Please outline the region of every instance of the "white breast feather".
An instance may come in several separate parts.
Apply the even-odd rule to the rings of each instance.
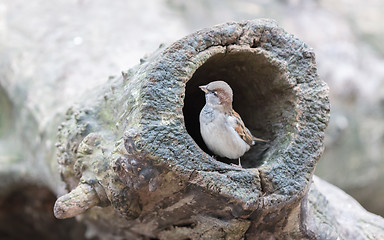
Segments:
[[[236,125],[236,119],[220,113],[215,116],[212,121],[205,121],[204,116],[203,110],[200,115],[200,128],[203,139],[208,148],[215,154],[222,157],[226,157],[232,159],[236,159],[242,156],[245,152],[249,150],[250,146],[241,138],[235,130],[234,126]]]

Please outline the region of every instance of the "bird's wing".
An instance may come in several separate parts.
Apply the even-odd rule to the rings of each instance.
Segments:
[[[230,115],[233,117],[234,121],[233,126],[235,130],[244,141],[249,145],[254,145],[254,138],[250,132],[245,126],[239,114],[233,110],[232,111]]]

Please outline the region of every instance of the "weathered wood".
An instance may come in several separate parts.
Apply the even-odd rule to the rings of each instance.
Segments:
[[[119,77],[110,80],[109,84],[91,96],[87,96],[87,104],[70,110],[67,114],[68,120],[62,124],[59,133],[59,161],[63,178],[69,191],[79,184],[99,184],[103,188],[112,207],[127,219],[127,223],[132,232],[151,237],[168,236],[185,231],[192,236],[197,233],[204,237],[205,222],[220,226],[211,229],[206,237],[224,235],[251,238],[265,231],[282,232],[299,236],[304,235],[297,229],[286,229],[287,219],[298,222],[296,218],[300,203],[309,187],[315,165],[323,150],[323,133],[329,117],[329,105],[326,85],[317,76],[313,51],[302,42],[285,32],[271,21],[259,20],[246,22],[225,24],[194,33],[155,53],[140,65]],[[204,98],[197,86],[217,79],[225,79],[234,90],[234,106],[254,134],[270,140],[268,145],[259,145],[243,157],[244,170],[231,166],[227,159],[215,159],[201,149],[206,150],[198,129],[198,114],[204,104]],[[103,218],[102,209],[97,217]]]
[[[35,151],[24,150],[33,160],[13,163],[12,172],[0,166],[0,180],[7,179],[8,184],[0,184],[0,199],[9,192],[11,183],[44,185],[55,191],[61,187],[56,178],[60,175],[68,191],[56,201],[54,212],[57,218],[67,218],[81,214],[80,220],[87,224],[89,232],[95,232],[99,238],[151,239],[313,239],[346,238],[352,234],[363,239],[383,232],[384,219],[365,214],[364,218],[370,227],[366,232],[353,232],[351,226],[362,228],[362,223],[332,225],[333,221],[343,223],[343,218],[326,206],[336,206],[334,198],[328,198],[326,194],[340,197],[340,193],[315,178],[315,183],[311,185],[315,166],[323,151],[324,130],[329,120],[329,102],[327,85],[317,76],[314,52],[305,44],[269,20],[256,20],[220,25],[191,34],[167,47],[162,46],[138,65],[118,77],[110,78],[105,85],[88,93],[64,114],[57,116],[50,112],[38,128],[29,128],[22,135]],[[242,157],[243,169],[231,166],[229,159],[213,158],[201,138],[199,131],[198,116],[205,100],[198,86],[220,78],[228,82],[234,90],[234,107],[254,135],[269,140],[268,144],[258,144]],[[53,159],[53,138],[58,124],[57,165],[49,161]],[[40,136],[38,129],[44,127],[44,145],[23,136]],[[357,214],[343,211],[358,220]],[[8,90],[11,100],[16,91]],[[26,169],[17,166],[34,166]]]
[[[57,199],[56,203],[54,207],[54,215],[58,218],[63,219],[73,217],[83,213],[90,208],[95,206],[99,204],[100,200],[97,196],[96,192],[91,185],[87,184],[80,184],[69,193]]]

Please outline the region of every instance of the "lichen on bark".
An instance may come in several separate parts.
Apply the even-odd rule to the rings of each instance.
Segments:
[[[298,39],[287,33],[270,20],[256,20],[220,25],[191,34],[167,47],[161,47],[139,65],[118,77],[111,78],[105,86],[89,94],[79,106],[71,109],[67,114],[67,119],[60,127],[58,144],[61,173],[69,191],[81,184],[87,184],[95,188],[95,198],[103,206],[111,205],[118,219],[123,215],[132,235],[165,238],[173,234],[189,234],[194,238],[220,236],[252,237],[264,231],[284,232],[289,236],[293,230],[296,235],[305,234],[288,228],[285,219],[289,216],[297,220],[297,214],[292,214],[307,192],[316,163],[322,153],[324,132],[329,116],[329,104],[326,85],[318,78],[313,51]],[[213,159],[199,135],[197,116],[204,103],[204,99],[197,86],[218,79],[222,79],[228,82],[234,90],[234,107],[243,117],[253,134],[270,140],[269,145],[258,145],[243,157],[244,169],[233,167],[228,159]],[[100,208],[96,214],[101,220],[108,215]],[[212,229],[201,234],[206,224]],[[92,206],[84,205],[84,211]]]

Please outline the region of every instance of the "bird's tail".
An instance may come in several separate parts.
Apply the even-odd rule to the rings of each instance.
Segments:
[[[253,139],[253,143],[258,142],[268,142],[270,141],[259,138],[253,137],[252,141]]]

